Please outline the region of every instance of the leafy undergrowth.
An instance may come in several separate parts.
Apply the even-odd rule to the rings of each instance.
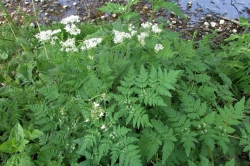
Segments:
[[[212,35],[208,35],[199,41],[188,41],[181,39],[179,34],[163,29],[161,25],[151,23],[131,24],[125,21],[118,20],[112,24],[106,24],[97,26],[90,24],[78,24],[78,16],[72,16],[39,32],[37,28],[20,27],[21,37],[12,37],[11,33],[4,37],[5,41],[0,44],[1,60],[0,116],[1,120],[0,129],[0,160],[3,165],[18,165],[22,166],[37,165],[41,166],[68,165],[104,166],[111,165],[131,166],[150,165],[158,166],[163,165],[184,165],[197,166],[213,165],[240,166],[249,165],[250,135],[249,113],[250,108],[249,43],[250,33],[235,34],[228,38],[223,45],[214,47],[210,40]],[[241,17],[241,25],[249,29],[249,23]],[[2,26],[0,30],[7,33],[12,32],[6,26]],[[30,31],[29,36],[24,32]]]

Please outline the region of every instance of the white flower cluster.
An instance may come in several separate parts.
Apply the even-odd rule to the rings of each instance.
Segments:
[[[145,29],[150,29],[151,27],[151,31],[154,33],[160,33],[162,31],[158,26],[158,24],[153,24],[149,22],[144,22],[146,23],[142,23],[141,26]]]
[[[61,22],[61,23],[66,25],[67,24],[73,24],[75,22],[80,22],[80,17],[78,16],[72,15],[68,17],[63,19]]]
[[[133,29],[135,28],[133,24],[129,24],[128,30],[130,31],[131,36],[133,36],[138,32]]]
[[[94,120],[98,120],[103,117],[105,116],[105,110],[101,108],[99,103],[95,102],[93,102],[93,106],[91,110],[91,119]]]
[[[78,16],[72,15],[68,17],[63,19],[61,22],[62,24],[66,25],[64,29],[67,30],[65,31],[72,35],[75,35],[80,34],[80,29],[78,29],[74,23],[76,22],[80,22],[80,17]]]
[[[156,53],[159,52],[159,51],[164,49],[165,48],[161,45],[163,44],[156,44],[154,48],[154,49]]]
[[[157,24],[154,24],[152,27],[151,31],[154,33],[160,33],[162,31],[158,26]]]
[[[67,24],[64,29],[66,30],[66,32],[70,33],[68,34],[75,35],[80,34],[81,30],[80,32],[80,29],[77,28],[75,24]]]
[[[53,41],[57,39],[57,38],[56,36],[52,36],[54,35],[61,32],[61,30],[59,29],[55,30],[52,30],[54,31],[50,30],[42,31],[34,36],[38,39],[38,40],[42,42],[51,41],[51,45],[52,44],[55,42]]]
[[[127,38],[131,38],[131,35],[129,33],[117,31],[118,30],[113,30],[115,36],[114,39],[114,43],[117,43],[115,44],[123,42],[123,40]]]
[[[82,50],[86,50],[87,48],[87,50],[95,47],[100,43],[102,42],[102,38],[94,38],[86,40],[85,39],[84,44],[86,46],[82,46],[81,48]]]
[[[152,25],[152,23],[148,22],[144,22],[146,23],[142,23],[141,26],[145,29],[150,28]]]
[[[77,49],[75,45],[75,38],[70,38],[68,39],[64,42],[61,41],[60,43],[62,46],[61,51],[65,51],[64,50],[67,52],[71,51],[76,52],[77,52]]]
[[[145,38],[149,36],[148,33],[144,32],[141,32],[137,37],[139,42],[144,46],[146,43],[145,42]]]

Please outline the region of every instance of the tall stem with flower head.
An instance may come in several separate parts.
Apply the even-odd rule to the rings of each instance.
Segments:
[[[32,4],[35,17],[37,18],[36,8],[35,7],[34,0],[32,0]],[[46,57],[48,60],[48,54],[47,50],[43,41],[42,42],[44,47],[43,47],[45,51]],[[36,19],[36,23],[39,30],[40,33],[41,31],[40,26],[37,20]]]

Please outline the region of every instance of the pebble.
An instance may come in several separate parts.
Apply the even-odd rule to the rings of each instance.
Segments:
[[[64,9],[68,9],[70,7],[68,5],[64,5],[63,8]]]
[[[104,15],[99,18],[104,19],[107,17]]]
[[[224,24],[225,22],[225,20],[220,20],[219,24]]]
[[[178,23],[174,20],[170,23],[174,24]]]
[[[43,17],[43,21],[48,21],[48,18],[47,17]]]
[[[114,18],[117,16],[114,12],[112,15],[113,19]]]
[[[187,3],[187,4],[189,8],[192,7],[192,2],[191,1]]]
[[[29,5],[30,3],[27,1],[25,1],[25,5]]]
[[[216,26],[216,22],[212,22],[210,23],[211,27],[215,27]]]
[[[237,33],[237,30],[235,29],[232,30],[233,33]]]
[[[205,27],[206,26],[209,26],[209,23],[208,22],[204,22]]]
[[[30,27],[35,27],[35,24],[34,23],[30,23]]]
[[[200,20],[205,20],[205,17],[200,17]]]
[[[76,6],[77,4],[77,2],[73,2],[73,6]]]

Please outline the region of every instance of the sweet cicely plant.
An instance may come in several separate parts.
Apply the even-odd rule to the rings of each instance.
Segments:
[[[4,165],[105,165],[137,166],[144,165],[188,165],[192,166],[205,165],[249,165],[250,130],[249,119],[249,92],[236,89],[243,94],[236,97],[231,75],[225,72],[224,65],[229,65],[235,60],[226,55],[219,49],[213,51],[208,38],[204,37],[202,41],[186,41],[180,38],[178,34],[164,29],[161,24],[146,22],[137,25],[132,22],[124,22],[119,19],[110,25],[96,28],[92,33],[84,34],[88,28],[79,23],[79,16],[71,16],[61,21],[56,28],[43,30],[34,35],[30,40],[34,46],[32,53],[24,50],[19,56],[10,59],[9,69],[16,65],[16,76],[6,81],[8,77],[3,77],[4,85],[0,89],[0,114],[2,118],[0,133],[6,132],[1,136],[0,153],[1,160]],[[246,55],[241,61],[250,60]]]

